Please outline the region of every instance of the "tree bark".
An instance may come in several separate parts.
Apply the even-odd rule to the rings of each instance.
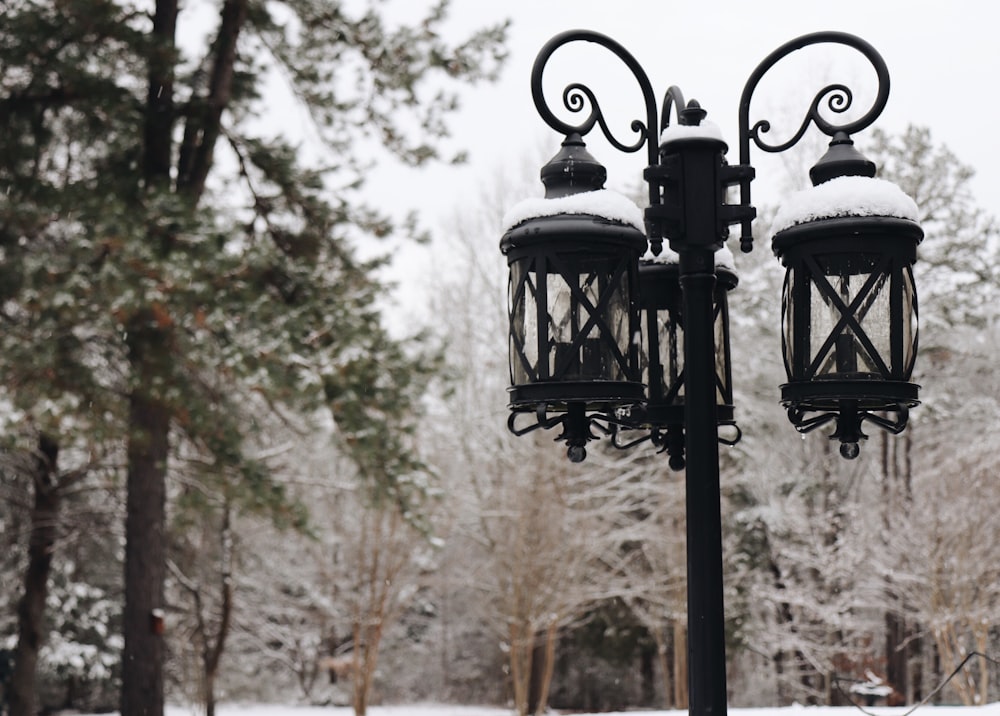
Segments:
[[[652,629],[656,644],[656,655],[660,670],[662,689],[663,707],[668,710],[673,710],[675,696],[673,682],[674,661],[672,632],[668,637],[666,627]]]
[[[540,712],[542,691],[546,666],[546,642],[536,635],[536,640],[532,648],[530,675],[528,681],[527,714],[536,714]]]
[[[168,373],[161,367],[170,360],[169,329],[150,307],[139,307],[127,323],[127,343],[132,383],[129,399],[129,421],[127,439],[125,548],[121,712],[128,716],[162,716],[164,712],[163,644],[164,584],[166,569],[166,477],[170,412],[162,396]],[[178,0],[156,0],[147,61],[147,95],[144,120],[143,173],[146,191],[170,191],[175,117],[174,96]],[[166,253],[173,238],[152,227],[147,240],[159,240],[158,249]]]
[[[204,192],[205,184],[213,163],[215,145],[221,132],[221,117],[232,98],[234,72],[239,34],[247,18],[249,0],[225,0],[221,12],[219,30],[214,45],[214,57],[208,91],[197,112],[188,117],[178,159],[178,191],[197,201]]]
[[[908,631],[906,620],[902,617],[892,612],[886,612],[885,617],[886,641],[885,659],[886,663],[886,682],[896,691],[896,698],[901,698],[905,701],[910,692],[909,681],[909,656],[910,650],[907,643]],[[903,705],[893,703],[890,697],[890,705]]]
[[[131,395],[127,457],[127,497],[125,567],[125,602],[123,614],[124,643],[122,673],[122,713],[131,716],[162,716],[164,711],[164,685],[163,672],[164,646],[163,631],[166,560],[166,477],[170,412],[160,393],[165,387],[167,373],[162,364],[169,359],[170,345],[168,329],[157,325],[151,311],[141,311],[132,322],[129,332],[129,351],[135,386]]]
[[[208,644],[208,634],[204,633],[205,645],[203,658],[205,683],[204,696],[207,716],[215,716],[216,706],[215,684],[220,668],[221,660],[230,630],[233,606],[232,544],[231,509],[228,502],[224,507],[221,535],[221,599],[219,623],[212,644]]]
[[[38,445],[38,452],[33,467],[34,504],[31,513],[31,528],[28,553],[29,557],[24,579],[24,592],[18,606],[18,640],[14,653],[14,667],[9,687],[8,699],[10,716],[35,716],[38,710],[36,681],[38,656],[44,637],[44,619],[50,569],[56,541],[60,502],[60,493],[57,475],[58,444],[48,436],[40,435]]]
[[[674,673],[673,677],[674,689],[674,708],[682,710],[687,709],[689,704],[688,681],[687,640],[687,632],[685,624],[680,620],[675,620],[673,636],[673,655]]]

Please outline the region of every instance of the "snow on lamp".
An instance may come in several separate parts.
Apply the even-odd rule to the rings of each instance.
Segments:
[[[512,412],[508,425],[515,434],[561,425],[571,461],[584,460],[592,414],[643,401],[644,388],[638,377],[638,345],[637,282],[638,258],[647,247],[641,211],[624,196],[602,189],[607,172],[587,151],[579,134],[568,135],[560,151],[541,171],[546,198],[523,201],[507,213],[501,247],[509,266],[508,306],[509,310],[510,407]],[[534,412],[537,422],[519,428],[519,416]]]
[[[842,456],[852,458],[859,454],[859,441],[866,438],[860,427],[865,420],[897,434],[905,428],[909,409],[917,404],[918,385],[910,382],[917,349],[917,301],[912,269],[922,236],[915,203],[893,184],[874,178],[876,166],[856,151],[846,133],[834,134],[829,151],[810,172],[814,186],[792,198],[776,215],[772,247],[786,269],[782,303],[782,345],[788,382],[781,387],[781,399],[798,431],[807,432],[835,419],[837,427],[830,438],[840,440]]]

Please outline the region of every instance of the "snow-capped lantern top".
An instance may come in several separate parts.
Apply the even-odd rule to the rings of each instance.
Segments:
[[[630,226],[640,231],[644,231],[643,213],[634,202],[619,193],[605,189],[598,189],[552,198],[528,198],[518,203],[504,214],[502,231],[506,231],[530,219],[561,215],[582,215],[595,217]]]
[[[645,234],[645,226],[642,212],[634,202],[619,193],[605,189],[606,169],[589,153],[581,136],[572,132],[563,141],[559,152],[541,168],[540,176],[545,188],[545,198],[529,198],[521,201],[506,212],[502,220],[502,231],[507,232],[530,220],[564,216],[591,217],[629,227]]]
[[[852,141],[844,132],[836,132],[833,137],[828,151],[810,171],[813,187],[796,193],[778,209],[772,229],[776,233],[797,225],[820,220],[848,217],[887,217],[917,221],[918,211],[915,202],[893,183],[875,178],[877,166],[855,149]]]
[[[887,181],[867,176],[841,176],[794,194],[779,209],[774,220],[773,231],[777,233],[792,226],[822,219],[845,217],[879,216],[905,219],[915,221],[918,217],[917,204],[896,185]]]

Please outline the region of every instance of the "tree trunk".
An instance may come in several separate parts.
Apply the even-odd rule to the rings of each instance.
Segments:
[[[44,637],[43,625],[50,569],[57,536],[60,491],[56,478],[57,471],[58,443],[41,434],[38,444],[38,452],[33,468],[34,503],[31,513],[31,529],[28,553],[29,557],[24,579],[24,592],[18,606],[18,640],[14,653],[14,668],[8,688],[9,716],[34,716],[38,710],[36,681],[38,656]]]
[[[908,513],[913,501],[911,462],[911,431],[898,438],[892,438],[884,433],[881,437],[882,451],[882,494],[883,526],[888,536],[896,528],[892,521],[898,512]],[[912,702],[914,693],[911,678],[910,656],[912,652],[912,637],[919,629],[908,623],[906,619],[895,611],[890,610],[885,613],[886,637],[885,657],[887,682],[895,690],[888,700],[888,706]],[[887,598],[898,603],[897,610],[906,606],[890,579],[886,586]]]
[[[655,667],[656,657],[658,650],[656,646],[646,646],[640,649],[641,706],[649,707],[653,706],[655,702]]]
[[[550,689],[555,667],[555,650],[557,642],[558,626],[557,622],[552,622],[546,630],[544,642],[536,647],[532,663],[532,676],[529,691],[529,713],[540,715],[546,711]]]
[[[155,321],[151,311],[141,311],[131,323],[128,337],[134,384],[130,405],[127,457],[127,498],[125,566],[125,601],[123,615],[122,713],[131,716],[162,716],[164,711],[164,684],[163,673],[164,645],[163,630],[166,559],[166,478],[170,416],[169,408],[159,393],[165,389],[167,373],[163,366],[170,360],[169,332]]]
[[[207,716],[214,716],[216,709],[215,685],[231,624],[233,605],[233,541],[231,521],[231,508],[227,501],[224,507],[222,528],[220,536],[221,542],[221,599],[219,623],[212,645],[208,646],[208,634],[204,633],[205,647],[203,654],[205,686],[204,695]]]
[[[533,647],[528,636],[530,630],[530,626],[512,618],[508,628],[510,677],[514,700],[515,711],[520,716],[528,716],[528,702],[530,675]]]
[[[532,649],[531,664],[527,700],[527,714],[537,714],[541,705],[541,694],[543,690],[544,675],[546,667],[546,642],[535,636],[537,640]]]
[[[907,643],[908,632],[905,619],[891,612],[887,612],[885,616],[886,628],[886,681],[896,692],[897,698],[901,698],[905,701],[910,692],[909,683],[909,656],[910,650]],[[890,696],[890,705],[903,705],[893,703]]]
[[[167,372],[161,366],[170,361],[169,331],[151,307],[139,307],[128,323],[127,343],[132,382],[127,440],[125,555],[121,713],[127,716],[164,716],[163,640],[164,586],[166,567],[166,477],[170,413],[161,393],[167,388]],[[156,0],[147,59],[147,96],[145,108],[143,173],[146,191],[170,191],[175,118],[174,93],[178,0]],[[147,240],[160,242],[156,248],[166,253],[173,238],[152,227]]]
[[[663,707],[669,710],[674,708],[673,666],[674,660],[672,638],[667,635],[666,628],[658,628],[653,630],[656,646],[656,652],[661,675]]]
[[[674,672],[674,709],[687,710],[689,703],[688,685],[687,638],[687,630],[682,620],[675,620],[674,625],[673,652]]]

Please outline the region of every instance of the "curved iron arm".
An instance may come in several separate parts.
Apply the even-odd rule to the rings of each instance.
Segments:
[[[599,125],[605,137],[618,150],[629,153],[637,152],[646,145],[649,165],[656,164],[658,148],[657,137],[651,133],[657,125],[656,103],[652,87],[647,75],[634,57],[619,43],[603,34],[587,30],[571,30],[556,35],[545,44],[536,57],[531,74],[531,86],[533,99],[538,113],[551,128],[565,135],[575,132],[584,137],[595,125]],[[609,50],[625,63],[639,84],[645,107],[645,122],[638,119],[632,121],[631,130],[640,136],[633,144],[628,145],[619,141],[611,131],[593,91],[582,83],[572,83],[565,88],[562,95],[564,107],[571,112],[582,112],[589,104],[590,112],[584,120],[575,126],[557,118],[545,100],[542,85],[542,76],[548,60],[557,49],[564,45],[576,41],[583,41],[595,43]]]
[[[885,61],[875,48],[866,41],[852,34],[834,31],[824,31],[801,36],[782,45],[765,58],[757,67],[748,79],[741,96],[739,112],[740,163],[749,163],[749,145],[751,140],[762,150],[770,152],[781,152],[797,143],[812,121],[824,133],[831,137],[839,130],[851,135],[870,126],[882,112],[887,102],[890,85],[888,70]],[[801,125],[790,141],[777,145],[769,145],[761,139],[760,134],[770,131],[770,122],[766,120],[757,121],[753,127],[749,127],[749,111],[753,93],[764,74],[779,61],[793,52],[811,45],[822,43],[842,44],[858,50],[871,62],[876,72],[879,82],[876,98],[868,112],[856,120],[842,124],[833,124],[820,115],[819,110],[825,99],[828,110],[839,114],[849,110],[853,101],[853,95],[849,88],[841,84],[832,84],[821,89],[814,99]]]
[[[852,34],[835,31],[823,31],[800,36],[778,47],[759,64],[747,80],[741,96],[739,108],[739,161],[742,166],[750,166],[750,146],[751,140],[761,150],[773,153],[781,152],[795,145],[803,136],[811,123],[831,138],[838,130],[850,134],[866,129],[880,116],[887,102],[890,85],[888,69],[884,59],[870,43]],[[835,124],[820,116],[821,105],[825,104],[829,111],[838,114],[848,111],[853,102],[853,93],[845,84],[832,84],[821,89],[814,98],[799,128],[788,141],[773,145],[767,143],[760,137],[772,129],[769,120],[761,120],[750,126],[749,115],[752,96],[763,76],[779,61],[793,52],[815,44],[823,43],[839,44],[853,48],[865,56],[875,69],[878,80],[877,94],[871,108],[861,118],[842,124]],[[740,204],[751,207],[750,178],[742,178],[740,182]],[[741,246],[747,252],[752,242],[749,220],[743,220]]]
[[[660,117],[660,134],[670,125],[670,117],[672,108],[676,112],[678,120],[678,124],[680,124],[680,112],[687,106],[682,92],[678,86],[671,85],[664,96]]]

